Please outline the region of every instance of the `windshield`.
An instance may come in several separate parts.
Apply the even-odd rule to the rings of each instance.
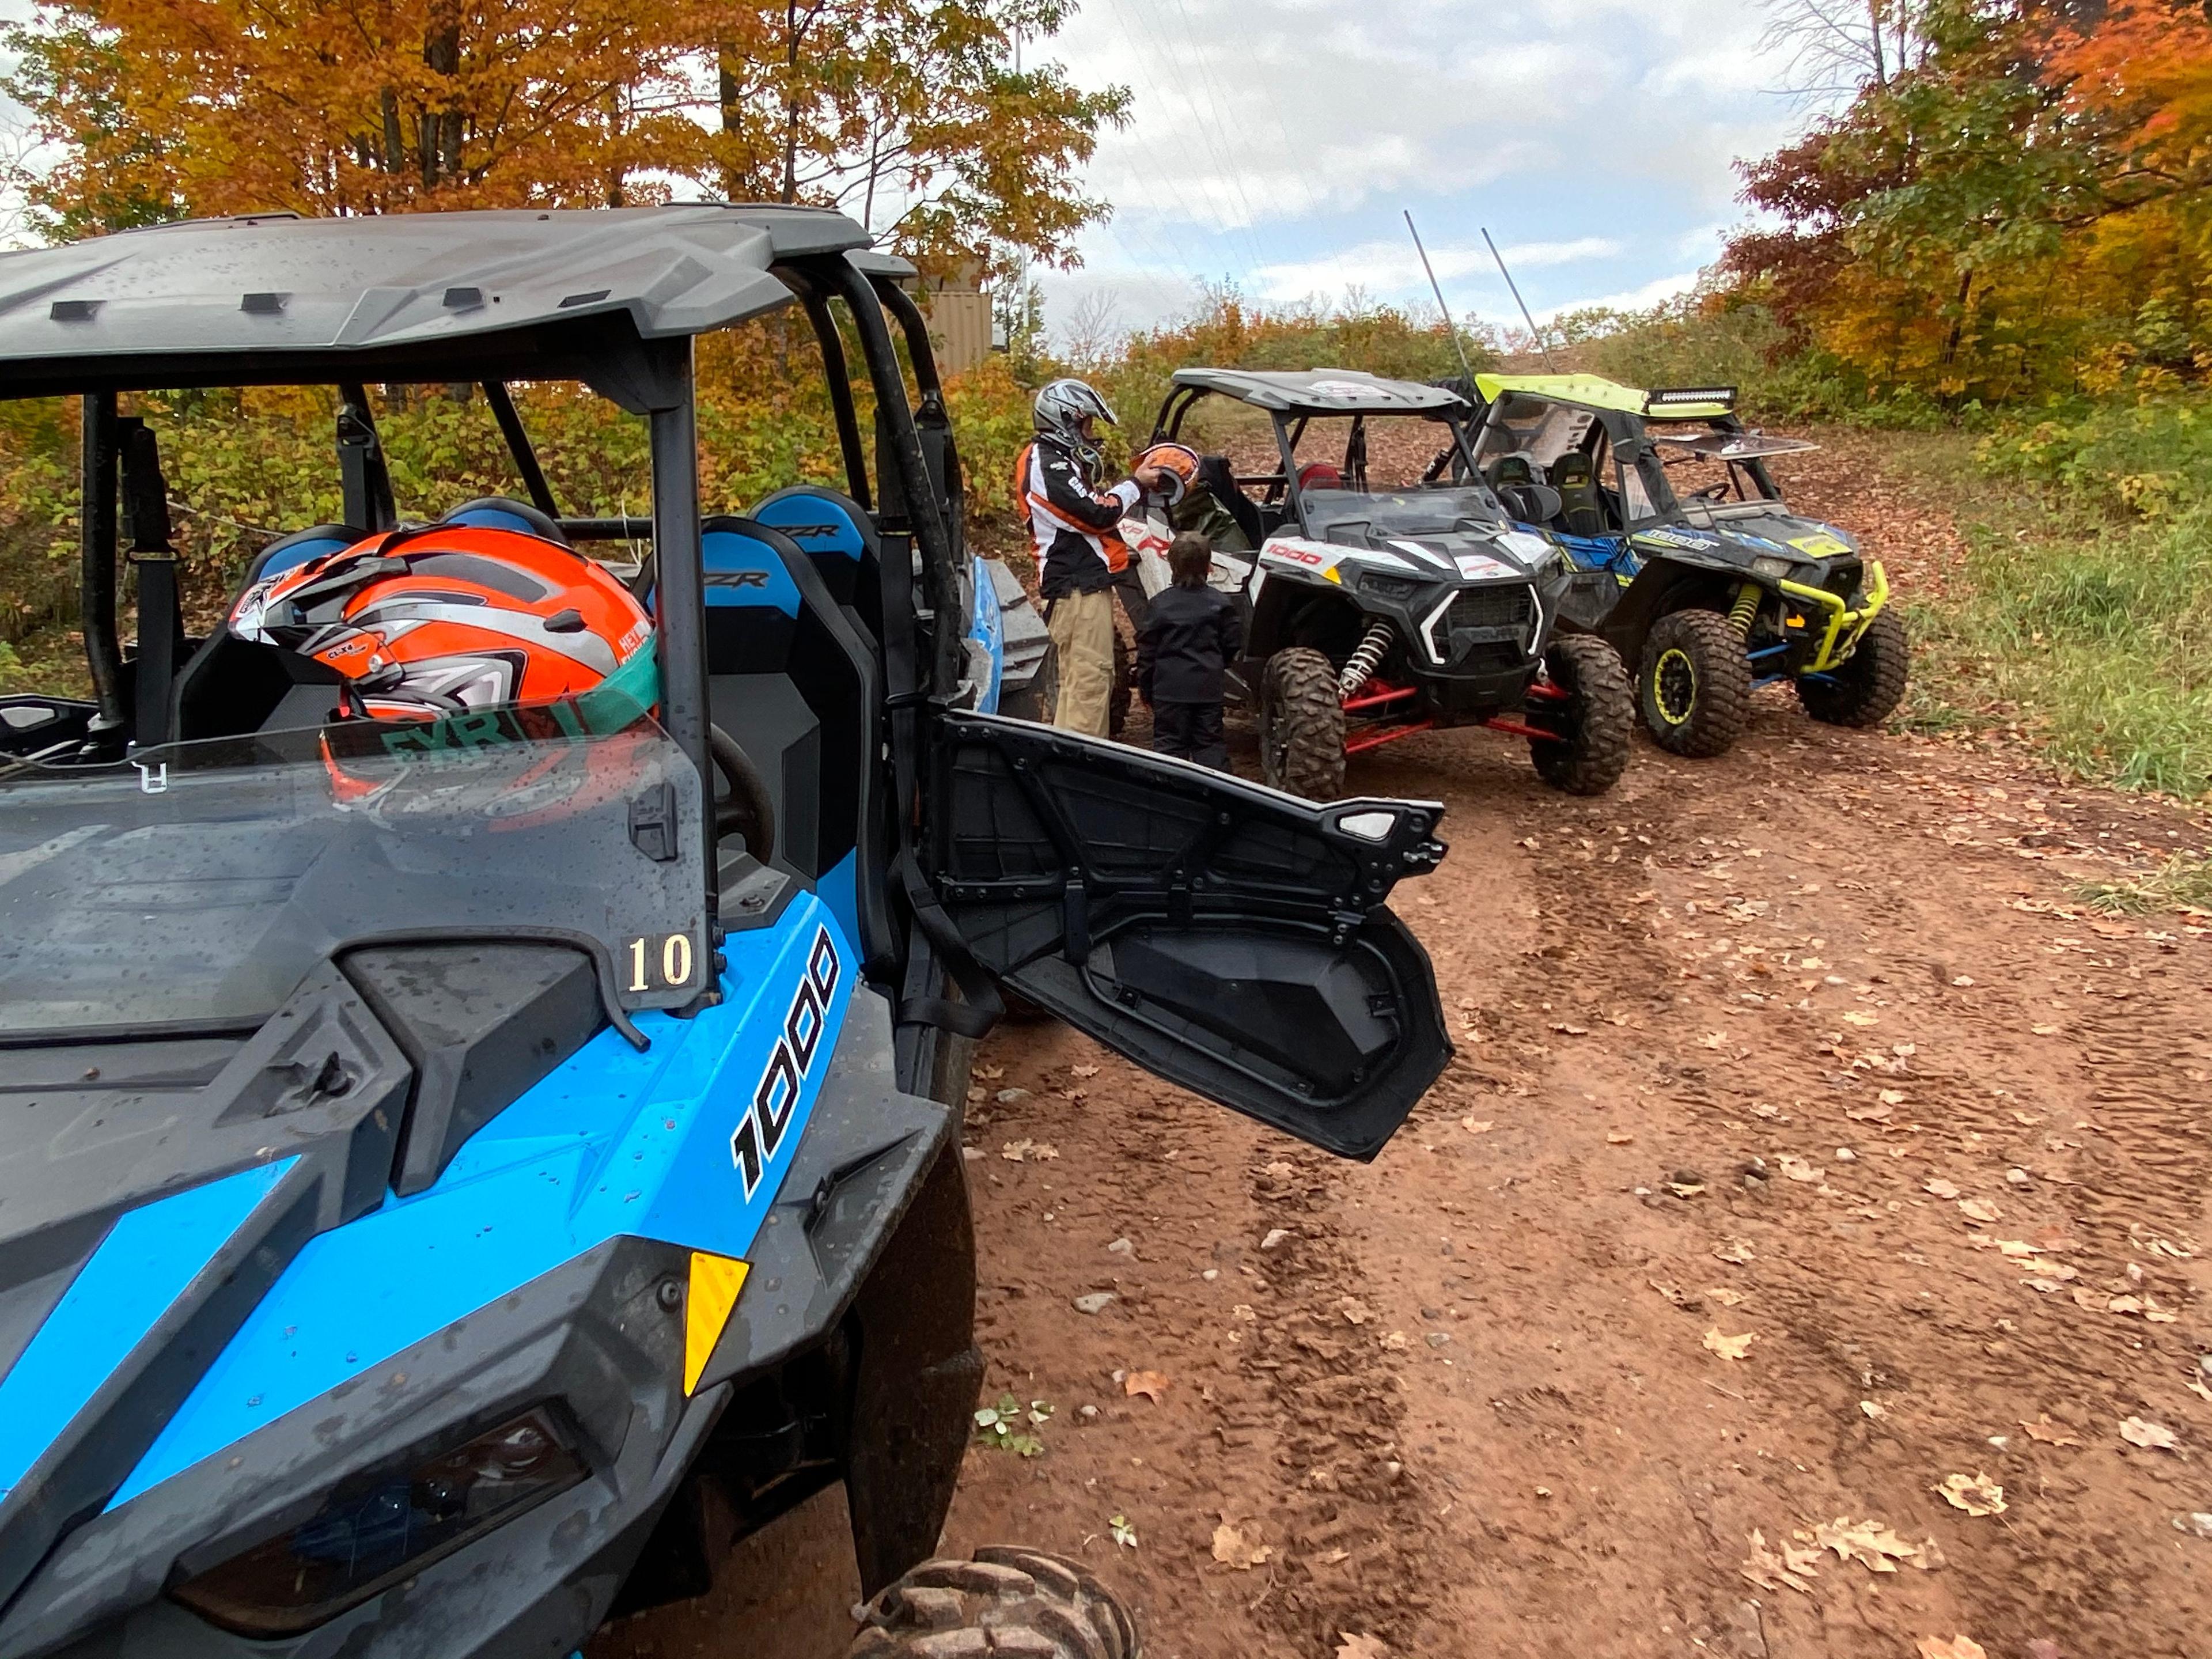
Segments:
[[[1463,485],[1378,494],[1324,489],[1307,489],[1302,497],[1310,534],[1326,539],[1332,531],[1363,525],[1383,534],[1413,536],[1446,534],[1468,526],[1487,532],[1506,527],[1497,502],[1487,488]]]
[[[698,994],[707,963],[700,778],[664,731],[646,719],[609,736],[566,730],[555,708],[495,710],[412,726],[366,721],[173,745],[111,766],[20,769],[0,775],[0,1035],[252,1026],[269,1017],[316,966],[347,948],[382,936],[567,939],[592,949],[622,1005],[633,1009],[682,1006]]]

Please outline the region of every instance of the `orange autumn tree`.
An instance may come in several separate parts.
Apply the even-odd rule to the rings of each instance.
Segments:
[[[13,42],[23,58],[13,88],[62,158],[27,193],[55,232],[68,234],[179,216],[276,209],[329,215],[501,205],[585,205],[626,200],[637,174],[680,163],[697,130],[684,113],[683,43],[665,28],[665,10],[622,0],[70,0],[47,7]]]
[[[1727,259],[1740,293],[1772,304],[1798,340],[1878,396],[1903,387],[1955,404],[2199,377],[2212,366],[2212,23],[2201,0],[2123,0],[2102,8],[2045,5],[2039,0],[1932,0],[1917,15],[1927,50],[1905,71],[1863,86],[1841,112],[1819,122],[1797,143],[1747,168],[1747,198],[1771,220],[1732,242]]]
[[[22,185],[41,229],[67,237],[179,216],[274,209],[336,215],[484,206],[622,204],[680,193],[842,205],[899,248],[939,266],[984,252],[1003,266],[1035,259],[1066,263],[1074,234],[1107,210],[1077,185],[1100,126],[1125,119],[1127,92],[1082,89],[1038,50],[1073,13],[1068,0],[48,0],[6,40],[20,61],[8,87],[59,160]]]

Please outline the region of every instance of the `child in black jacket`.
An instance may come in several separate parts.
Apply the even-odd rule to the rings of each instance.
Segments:
[[[1138,686],[1153,713],[1155,751],[1191,759],[1218,770],[1229,771],[1223,720],[1224,670],[1242,647],[1241,623],[1235,601],[1208,586],[1212,549],[1204,535],[1188,532],[1176,536],[1167,556],[1173,584],[1151,601],[1146,622],[1139,635]]]

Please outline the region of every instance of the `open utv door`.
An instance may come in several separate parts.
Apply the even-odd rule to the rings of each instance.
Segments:
[[[1431,870],[1446,850],[1432,836],[1440,805],[1375,799],[1318,805],[1195,765],[1032,724],[969,713],[939,718],[927,856],[938,895],[980,964],[1006,986],[1153,1073],[1337,1154],[1371,1159],[1439,1073],[1452,1054],[1427,954],[1383,902],[1397,878]]]

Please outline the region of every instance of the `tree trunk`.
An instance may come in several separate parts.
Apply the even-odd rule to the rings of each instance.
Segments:
[[[798,0],[787,0],[787,52],[785,99],[786,125],[783,174],[780,200],[787,204],[796,201],[795,165],[798,140],[799,112],[795,87],[796,68],[800,54],[800,35]]]
[[[463,131],[463,113],[449,93],[442,108],[426,110],[421,122],[422,175],[426,190],[459,175]],[[457,78],[460,62],[460,27],[454,0],[441,0],[432,10],[431,26],[425,40],[424,62],[434,75]]]

